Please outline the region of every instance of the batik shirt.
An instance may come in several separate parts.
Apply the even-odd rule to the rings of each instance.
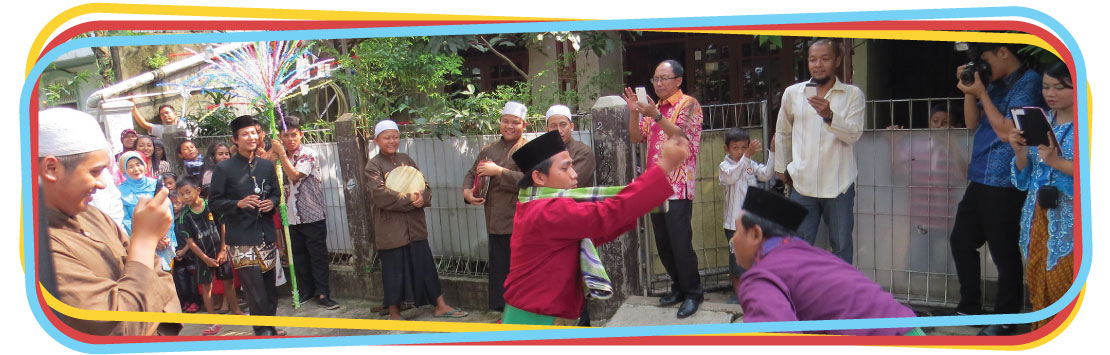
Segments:
[[[968,173],[968,179],[973,182],[996,187],[1012,187],[1009,164],[1013,159],[1013,151],[1008,143],[1001,141],[990,124],[986,114],[982,112],[974,137],[971,162]],[[988,85],[986,89],[993,104],[1007,120],[1011,120],[1010,108],[1031,106],[1044,107],[1044,101],[1040,90],[1042,83],[1041,75],[1032,70],[1027,69],[1018,71],[1009,75],[1002,80],[1001,85],[993,83]]]
[[[1046,270],[1053,269],[1060,258],[1072,253],[1074,240],[1073,231],[1074,224],[1073,203],[1074,182],[1073,178],[1045,164],[1040,158],[1035,147],[1029,147],[1027,154],[1028,162],[1025,170],[1018,170],[1015,158],[1011,163],[1011,182],[1019,189],[1028,191],[1022,210],[1020,242],[1023,254],[1027,256],[1030,242],[1030,230],[1040,188],[1046,186],[1054,186],[1060,191],[1057,203],[1057,208],[1046,210],[1049,235],[1047,242],[1048,257],[1046,261]],[[1060,159],[1074,160],[1074,147],[1073,122],[1054,126],[1054,133],[1060,144]],[[1055,117],[1055,111],[1050,116]]]
[[[680,199],[693,200],[695,195],[696,166],[703,120],[703,114],[699,103],[695,98],[685,95],[680,90],[657,104],[662,118],[670,121],[683,130],[689,140],[690,153],[681,168],[676,169],[668,175],[668,179],[675,193],[670,199]],[[647,137],[648,156],[646,170],[658,164],[661,154],[664,141],[668,138],[660,125],[656,124],[653,118],[645,116],[640,119],[641,137]]]
[[[303,145],[290,155],[295,170],[304,175],[296,184],[288,184],[289,180],[287,176],[287,200],[289,224],[293,225],[316,222],[326,218],[326,208],[322,188],[320,163],[317,152],[313,149]]]

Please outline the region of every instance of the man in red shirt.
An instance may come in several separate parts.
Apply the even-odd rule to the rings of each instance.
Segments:
[[[663,146],[659,163],[652,167],[613,197],[597,202],[581,202],[568,197],[533,198],[541,188],[558,189],[574,189],[577,185],[577,175],[573,167],[573,160],[556,130],[543,135],[521,147],[512,157],[525,174],[520,181],[521,190],[520,199],[515,212],[513,234],[511,238],[511,259],[509,273],[506,282],[504,324],[575,325],[574,319],[580,315],[584,299],[583,281],[579,267],[579,246],[582,239],[589,238],[596,246],[610,242],[634,227],[638,218],[665,202],[674,192],[667,180],[667,174],[679,167],[689,154],[689,141],[683,136],[672,136]],[[571,195],[574,190],[560,190]]]

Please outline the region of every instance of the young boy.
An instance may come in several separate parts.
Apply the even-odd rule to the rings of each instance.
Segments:
[[[191,176],[195,178],[200,179],[202,176],[204,168],[204,160],[195,145],[191,140],[183,140],[178,146],[178,156],[183,163],[185,170],[185,176]]]
[[[219,222],[208,208],[207,202],[199,197],[199,182],[190,175],[179,180],[177,192],[180,199],[186,206],[176,221],[178,233],[185,238],[186,243],[197,261],[197,279],[201,289],[201,297],[207,313],[215,314],[212,298],[212,290],[213,276],[223,283],[225,301],[236,314],[241,314],[232,284],[232,271]],[[221,326],[213,323],[203,331],[202,335],[213,335],[219,332]]]
[[[175,190],[178,178],[175,173],[169,172],[161,174],[160,179],[164,188],[168,190],[172,193]]]
[[[590,275],[605,275],[595,270],[584,270],[579,254],[584,238],[599,246],[614,240],[635,226],[637,219],[664,203],[674,193],[665,176],[683,163],[689,153],[688,142],[684,137],[674,137],[664,142],[658,164],[650,168],[614,196],[599,201],[599,188],[576,189],[578,176],[573,167],[573,161],[557,131],[551,131],[524,145],[511,156],[524,173],[513,222],[510,269],[505,284],[505,309],[502,321],[507,324],[574,325],[584,303],[583,273],[588,271]]]
[[[174,260],[172,267],[173,271],[173,278],[182,310],[187,313],[196,313],[199,309],[198,303],[202,302],[200,294],[198,290],[196,279],[196,258],[190,253],[187,245],[183,242],[176,244]],[[166,189],[171,192],[169,192],[168,198],[170,199],[173,210],[173,215],[178,216],[184,211],[186,204],[182,203],[178,191]],[[171,229],[175,228],[172,223]]]
[[[915,317],[914,312],[894,299],[891,295],[850,264],[827,251],[811,246],[795,232],[808,213],[805,207],[779,194],[758,188],[750,188],[736,223],[737,232],[730,241],[737,263],[747,270],[741,278],[738,290],[740,303],[744,310],[744,322],[760,322]],[[919,328],[888,328],[884,329],[850,329],[806,332],[841,335],[925,335]]]
[[[751,140],[748,132],[740,128],[732,128],[725,136],[725,149],[727,154],[719,166],[719,181],[724,187],[725,201],[723,223],[725,239],[729,240],[735,232],[735,222],[738,217],[749,186],[756,186],[757,181],[764,182],[770,180],[774,173],[774,140],[772,139],[766,165],[755,161],[751,157],[762,150],[761,142],[757,140]],[[736,292],[740,276],[745,271],[738,266],[734,257],[730,256],[729,265],[729,277],[733,291]],[[727,303],[733,304],[739,303],[735,293]]]

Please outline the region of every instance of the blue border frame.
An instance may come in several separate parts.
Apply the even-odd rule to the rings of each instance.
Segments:
[[[292,40],[299,39],[391,37],[396,36],[587,30],[615,30],[635,28],[661,28],[844,22],[1001,17],[1017,17],[1041,23],[1054,32],[1071,52],[1075,65],[1077,98],[1085,103],[1088,96],[1085,63],[1077,43],[1063,25],[1043,12],[1023,7],[992,7],[984,8],[912,10],[768,15],[747,15],[679,18],[550,22],[499,24],[428,26],[389,28],[277,31],[92,38],[75,39],[63,43],[41,57],[29,74],[23,86],[20,104],[20,125],[22,157],[22,196],[25,287],[33,314],[45,331],[58,342],[74,350],[90,353],[148,352],[315,347],[339,346],[476,342],[736,333],[846,329],[953,326],[1002,323],[1026,323],[1043,319],[1060,312],[1077,297],[1088,276],[1092,259],[1089,128],[1087,124],[1079,125],[1082,228],[1082,262],[1076,281],[1059,301],[1040,311],[1022,314],[810,321],[575,329],[359,336],[174,342],[169,349],[164,343],[106,344],[88,344],[71,339],[53,327],[43,313],[35,291],[33,246],[37,227],[28,213],[34,213],[31,191],[31,165],[29,131],[30,96],[40,75],[53,60],[71,50],[87,47]],[[1088,119],[1088,105],[1079,105],[1077,119]]]

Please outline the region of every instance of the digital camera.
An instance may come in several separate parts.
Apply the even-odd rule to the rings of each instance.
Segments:
[[[960,80],[966,85],[970,85],[974,83],[975,79],[974,75],[977,71],[981,80],[985,83],[991,80],[991,68],[989,64],[979,59],[974,59],[969,62],[965,68],[960,74]]]
[[[978,72],[981,80],[984,84],[990,81],[991,77],[991,68],[989,64],[979,59],[981,51],[976,45],[966,42],[954,42],[954,49],[958,52],[962,52],[966,54],[969,60],[964,70],[960,73],[959,77],[962,83],[966,85],[970,85],[974,83],[974,74]]]

